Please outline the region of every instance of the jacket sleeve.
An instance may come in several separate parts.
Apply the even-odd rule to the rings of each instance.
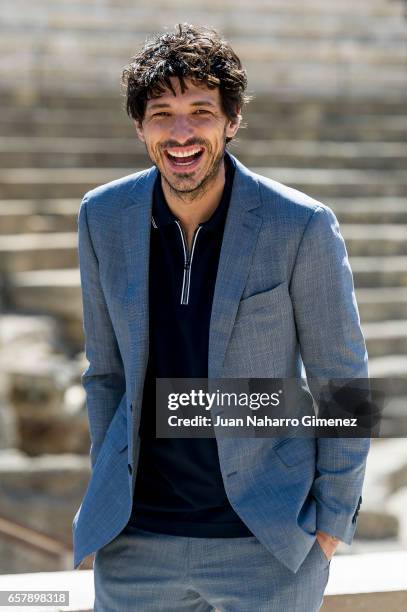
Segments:
[[[88,219],[88,209],[90,202],[87,193],[82,200],[78,215],[78,249],[83,313],[83,327],[85,343],[85,354],[89,364],[87,368],[82,374],[81,381],[86,393],[86,402],[91,442],[90,455],[92,470],[95,464],[108,427],[125,391],[125,378],[123,365],[116,337],[109,314],[100,280],[98,260],[92,242]]]
[[[297,333],[302,357],[310,390],[317,405],[317,388],[311,379],[368,379],[368,357],[357,305],[352,274],[345,245],[336,216],[328,206],[323,205],[316,208],[309,219],[299,246],[290,283],[290,292],[293,303]],[[352,543],[356,526],[356,519],[359,510],[367,457],[370,446],[370,438],[321,438],[317,439],[317,456],[316,473],[311,492],[316,501],[317,515],[317,528],[337,537],[348,544]]]

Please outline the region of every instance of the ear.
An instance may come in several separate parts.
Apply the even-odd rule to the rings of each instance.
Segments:
[[[143,142],[145,142],[144,131],[142,125],[142,123],[137,120],[135,120],[133,121],[135,125],[138,138]]]
[[[237,115],[232,120],[228,120],[228,122],[226,128],[226,136],[232,138],[235,136],[240,126],[242,120],[242,116],[240,112],[240,110]]]

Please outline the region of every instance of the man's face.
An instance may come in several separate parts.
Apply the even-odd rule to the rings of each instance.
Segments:
[[[196,86],[186,78],[187,90],[182,94],[178,77],[170,77],[176,96],[168,89],[162,96],[147,101],[145,115],[141,125],[135,122],[138,136],[145,144],[150,159],[158,168],[163,178],[174,193],[189,193],[195,196],[204,194],[218,175],[222,163],[227,137],[233,137],[237,131],[241,120],[240,113],[235,123],[229,121],[222,109],[219,88],[209,89],[204,85]]]

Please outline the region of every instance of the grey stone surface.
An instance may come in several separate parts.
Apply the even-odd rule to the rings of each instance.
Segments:
[[[15,447],[20,442],[18,434],[18,429],[16,421],[16,417],[9,403],[4,399],[0,399],[0,450],[2,450]]]
[[[27,527],[51,537],[69,549],[71,545],[71,530],[72,520],[85,491],[90,472],[90,463],[88,457],[81,457],[71,454],[59,455],[47,454],[34,458],[16,450],[0,451],[0,517],[22,527]],[[40,546],[28,545],[29,539],[26,545],[7,535],[4,525],[0,522],[0,573],[12,572],[50,570],[58,568],[55,556],[48,553]]]
[[[374,358],[369,361],[370,376],[381,378],[384,377],[400,377],[407,378],[407,355],[385,355],[385,356]]]
[[[396,539],[399,534],[399,521],[396,515],[383,511],[376,510],[378,511],[360,511],[360,521],[358,518],[357,536],[358,538],[378,541],[392,538]]]
[[[36,2],[35,11],[27,0],[19,0],[8,4],[2,17],[1,46],[2,61],[0,74],[3,87],[15,87],[21,100],[31,100],[46,88],[50,91],[67,90],[78,93],[85,88],[96,93],[102,87],[109,91],[118,91],[118,72],[146,37],[164,26],[187,20],[217,28],[231,41],[248,68],[250,89],[271,91],[275,94],[287,93],[316,94],[322,97],[346,93],[354,98],[380,94],[382,98],[406,94],[405,76],[407,28],[404,17],[404,7],[401,0],[356,3],[328,1],[286,2],[262,2],[240,3],[238,12],[231,0],[204,2],[172,2],[171,6],[158,0],[134,3],[129,0],[122,0],[119,5],[105,2],[81,3],[80,10],[74,12],[68,3]],[[19,78],[17,88],[15,76],[18,69]]]
[[[74,267],[78,264],[77,253],[77,236],[75,232],[50,232],[45,235],[42,233],[15,234],[6,236],[0,236],[0,273],[11,273],[29,270],[44,269],[52,267],[57,269]]]

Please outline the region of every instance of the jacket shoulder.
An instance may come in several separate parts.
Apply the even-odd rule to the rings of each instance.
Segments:
[[[117,203],[121,203],[131,196],[132,192],[136,189],[138,183],[149,177],[155,171],[155,165],[153,167],[130,174],[105,183],[91,189],[84,194],[82,201],[88,201],[91,206],[96,206],[100,207],[107,206],[111,208]]]
[[[300,222],[302,221],[307,222],[318,209],[323,209],[329,216],[334,214],[331,208],[326,204],[318,200],[299,190],[272,179],[256,173],[253,173],[259,186],[259,191],[265,213],[273,215],[280,214],[288,220]]]

